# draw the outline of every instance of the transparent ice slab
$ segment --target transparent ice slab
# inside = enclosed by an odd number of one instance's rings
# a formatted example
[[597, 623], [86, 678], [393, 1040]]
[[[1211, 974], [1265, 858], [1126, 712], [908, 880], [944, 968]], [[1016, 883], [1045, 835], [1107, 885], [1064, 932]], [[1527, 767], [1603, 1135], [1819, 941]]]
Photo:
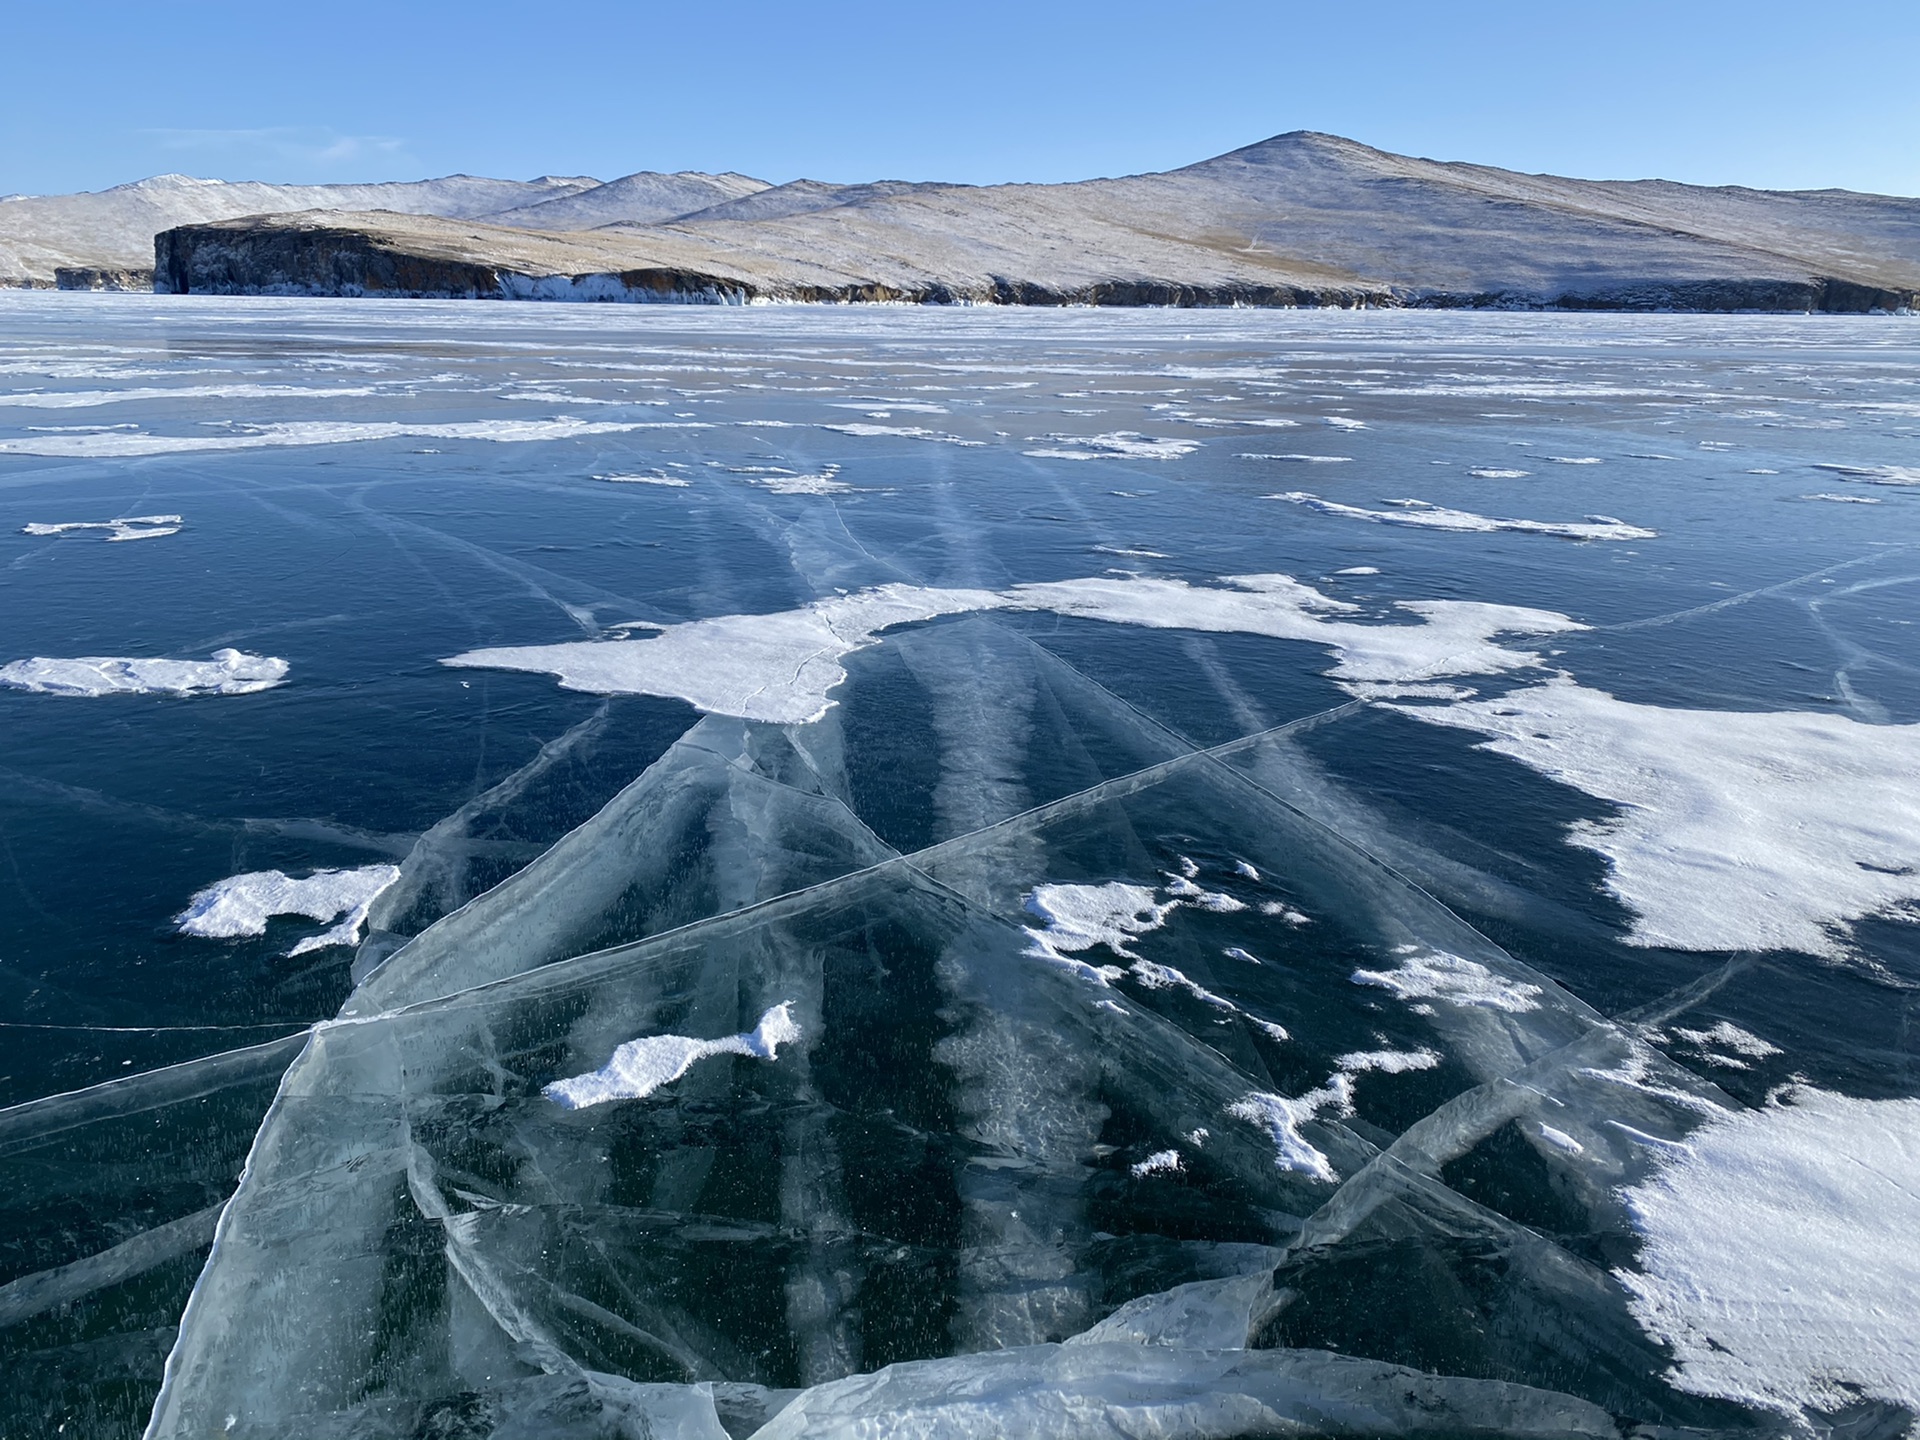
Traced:
[[[1670, 1391], [1585, 1232], [1624, 1233], [1612, 1191], [1724, 1100], [1234, 764], [1293, 737], [1268, 733], [1199, 753], [1066, 670], [993, 626], [920, 636], [940, 772], [927, 785], [937, 843], [898, 857], [842, 798], [859, 795], [828, 729], [806, 733], [711, 719], [548, 856], [389, 957], [287, 1074], [188, 1310], [150, 1433], [184, 1437], [227, 1422], [240, 1434], [399, 1433], [433, 1414], [542, 1415], [540, 1435], [616, 1434], [628, 1411], [671, 1402], [743, 1433], [759, 1425], [920, 1424], [951, 1434], [1029, 1412], [1063, 1435], [1142, 1406], [1164, 1433], [1233, 1433], [1311, 1413], [1328, 1430], [1417, 1433], [1433, 1416], [1339, 1409], [1404, 1382], [1389, 1337], [1338, 1320], [1393, 1303], [1383, 1243], [1480, 1305], [1472, 1353], [1418, 1353], [1440, 1413], [1577, 1429], [1604, 1408], [1664, 1423], [1701, 1423]], [[642, 1035], [733, 1035], [785, 1003], [802, 1035], [774, 1059], [709, 1059], [646, 1098], [566, 1112], [540, 1093]], [[1038, 954], [1025, 899], [1040, 884], [1152, 886], [1171, 907], [1109, 978]], [[1575, 1220], [1556, 1238], [1447, 1183], [1446, 1167], [1526, 1123], [1522, 1143]], [[1328, 1103], [1293, 1127], [1332, 1177], [1297, 1164], [1245, 1110], [1249, 1096], [1302, 1097], [1346, 1074], [1350, 1109]], [[1022, 764], [1038, 733], [1079, 743], [1089, 787], [1039, 800]], [[1372, 980], [1438, 954], [1469, 968], [1480, 990], [1411, 998]], [[952, 1395], [1004, 1390], [1005, 1406], [973, 1412]], [[623, 923], [650, 937], [580, 953]], [[1577, 1153], [1540, 1138], [1545, 1114]], [[1184, 883], [1216, 898], [1172, 905]], [[1064, 1359], [1069, 1340], [1106, 1358]]]

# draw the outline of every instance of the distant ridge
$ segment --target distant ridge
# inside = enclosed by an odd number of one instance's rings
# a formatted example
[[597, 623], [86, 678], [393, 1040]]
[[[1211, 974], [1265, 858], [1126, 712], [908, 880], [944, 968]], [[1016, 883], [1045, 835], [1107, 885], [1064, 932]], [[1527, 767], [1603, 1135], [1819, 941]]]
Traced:
[[25, 283], [108, 283], [83, 265], [142, 284], [139, 231], [150, 224], [157, 288], [170, 292], [733, 302], [793, 300], [1013, 303], [1483, 306], [1694, 310], [1911, 310], [1920, 298], [1920, 200], [1830, 190], [1779, 192], [1646, 181], [1589, 181], [1393, 155], [1340, 137], [1305, 131], [1282, 135], [1175, 170], [1063, 184], [970, 186], [892, 180], [839, 186], [806, 179], [776, 186], [741, 175], [639, 173], [609, 182], [561, 179], [515, 182], [456, 177], [407, 185], [316, 187], [231, 186], [167, 176], [98, 194], [0, 203], [0, 278]]

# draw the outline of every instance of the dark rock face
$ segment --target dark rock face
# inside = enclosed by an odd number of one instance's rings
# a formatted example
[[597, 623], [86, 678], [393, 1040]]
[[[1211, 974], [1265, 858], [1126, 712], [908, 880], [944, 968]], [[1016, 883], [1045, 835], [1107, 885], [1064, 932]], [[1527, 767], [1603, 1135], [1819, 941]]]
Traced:
[[501, 291], [499, 272], [486, 265], [414, 256], [382, 245], [374, 235], [348, 228], [285, 228], [240, 230], [211, 225], [179, 227], [156, 235], [153, 291], [166, 294], [362, 296], [375, 295], [416, 298], [499, 298]]
[[145, 269], [125, 269], [75, 266], [71, 267], [55, 267], [55, 288], [62, 290], [76, 290], [126, 292], [150, 292], [154, 287], [154, 271]]
[[[158, 234], [150, 286], [156, 293], [558, 300], [601, 302], [742, 304], [762, 299], [847, 303], [900, 303], [1065, 306], [1428, 308], [1605, 311], [1870, 313], [1920, 309], [1920, 294], [1829, 277], [1672, 280], [1649, 277], [1552, 294], [1515, 290], [1459, 292], [1390, 285], [1187, 284], [1161, 279], [1116, 277], [1066, 289], [1015, 276], [992, 276], [988, 282], [902, 286], [877, 281], [832, 285], [768, 285], [743, 278], [676, 267], [650, 267], [571, 274], [535, 274], [483, 261], [428, 254], [368, 227], [245, 221], [183, 226]], [[61, 288], [146, 289], [144, 272], [61, 271]]]

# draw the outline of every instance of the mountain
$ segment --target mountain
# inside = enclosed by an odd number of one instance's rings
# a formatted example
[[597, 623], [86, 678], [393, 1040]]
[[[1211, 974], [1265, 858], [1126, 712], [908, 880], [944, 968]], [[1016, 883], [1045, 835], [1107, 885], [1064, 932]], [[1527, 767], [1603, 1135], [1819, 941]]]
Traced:
[[768, 182], [733, 173], [720, 174], [639, 172], [578, 192], [498, 211], [484, 217], [491, 223], [550, 231], [584, 230], [611, 224], [646, 225], [662, 222], [771, 190]]
[[152, 267], [154, 234], [179, 225], [269, 213], [320, 209], [381, 210], [452, 217], [478, 216], [568, 196], [601, 185], [596, 179], [543, 177], [525, 183], [459, 175], [417, 182], [293, 186], [200, 179], [182, 175], [163, 175], [98, 192], [53, 196], [10, 196], [0, 199], [0, 286], [51, 286], [60, 267], [138, 276]]
[[[400, 215], [318, 206], [308, 211], [180, 224], [155, 238], [157, 288], [184, 292], [414, 295], [627, 300], [903, 300], [1020, 303], [1497, 305], [1614, 308], [1858, 310], [1912, 308], [1920, 294], [1920, 200], [1837, 191], [1778, 192], [1645, 181], [1586, 181], [1394, 155], [1334, 136], [1297, 131], [1173, 171], [1053, 185], [827, 184], [808, 180], [774, 187], [739, 176], [640, 175], [508, 208]], [[658, 220], [704, 186], [733, 187], [735, 194]]]

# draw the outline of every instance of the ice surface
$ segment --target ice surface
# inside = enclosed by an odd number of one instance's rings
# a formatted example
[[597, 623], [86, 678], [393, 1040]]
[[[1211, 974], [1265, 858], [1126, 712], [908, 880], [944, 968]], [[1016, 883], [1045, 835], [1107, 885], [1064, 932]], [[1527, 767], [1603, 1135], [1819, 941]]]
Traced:
[[780, 1045], [799, 1041], [801, 1033], [791, 1016], [791, 1001], [769, 1008], [752, 1031], [712, 1040], [696, 1040], [674, 1035], [644, 1037], [620, 1045], [606, 1065], [597, 1071], [549, 1083], [542, 1092], [565, 1109], [580, 1109], [623, 1099], [639, 1099], [686, 1074], [697, 1061], [719, 1055], [736, 1055], [773, 1061]]
[[1726, 1114], [1690, 1135], [1653, 1177], [1625, 1192], [1641, 1240], [1640, 1270], [1618, 1272], [1636, 1316], [1675, 1356], [1675, 1383], [1685, 1390], [1792, 1413], [1844, 1410], [1863, 1395], [1920, 1411], [1920, 1251], [1912, 1241], [1920, 1226], [1920, 1100], [1861, 1100], [1806, 1087], [1761, 1110]]
[[57, 695], [95, 697], [118, 694], [239, 695], [270, 689], [282, 684], [290, 668], [285, 660], [226, 648], [215, 651], [208, 662], [116, 657], [36, 658], [14, 661], [0, 667], [0, 687]]
[[207, 938], [232, 938], [263, 935], [272, 916], [302, 916], [318, 921], [338, 921], [327, 932], [299, 940], [287, 954], [292, 956], [334, 946], [358, 944], [373, 903], [402, 875], [399, 866], [377, 865], [348, 870], [321, 870], [297, 879], [277, 870], [234, 875], [197, 892], [175, 922], [183, 934]]
[[102, 522], [31, 522], [22, 527], [22, 534], [41, 536], [90, 531], [105, 531], [107, 540], [111, 542], [158, 538], [178, 533], [184, 522], [181, 515], [149, 515], [123, 518]]
[[[1553, 522], [1489, 517], [1414, 499], [1391, 500], [1384, 503], [1400, 507], [1392, 510], [1374, 510], [1328, 501], [1308, 492], [1286, 492], [1266, 497], [1303, 505], [1324, 514], [1369, 521], [1374, 523], [1461, 532], [1485, 532], [1506, 531], [1552, 535], [1579, 540], [1637, 540], [1655, 538], [1656, 532], [1604, 516], [1591, 516], [1580, 522]], [[1526, 472], [1500, 472], [1493, 478], [1514, 478]], [[1490, 476], [1495, 472], [1473, 471], [1475, 475]]]
[[[21, 525], [177, 506], [174, 469], [191, 469], [193, 548], [128, 557], [14, 535], [6, 603], [30, 633], [156, 634], [188, 656], [292, 634], [315, 680], [251, 706], [56, 706], [16, 697], [5, 778], [9, 942], [0, 1011], [15, 1106], [0, 1119], [0, 1434], [154, 1440], [794, 1434], [1741, 1436], [1898, 1434], [1907, 1424], [1903, 1234], [1911, 952], [1912, 554], [1840, 508], [1784, 511], [1704, 435], [1781, 470], [1902, 461], [1906, 410], [1911, 347], [1883, 322], [1496, 315], [785, 310], [700, 314], [417, 305], [115, 301], [134, 325], [9, 304], [0, 373], [239, 388], [214, 426], [142, 409], [137, 429], [7, 430], [6, 437], [251, 437], [287, 423], [474, 426], [608, 398], [687, 411], [664, 429], [523, 431], [531, 446], [399, 437], [394, 465], [327, 445], [48, 462], [4, 453]], [[1371, 490], [1484, 511], [1469, 465], [1530, 441], [1528, 465], [1577, 460], [1581, 505], [1627, 514], [1657, 542], [1547, 547], [1503, 532], [1339, 523], [1263, 501], [1232, 445], [1201, 445], [1125, 491], [1098, 464], [1019, 453], [1043, 446], [1149, 466], [1099, 438], [1220, 432], [1294, 414], [1367, 466]], [[1636, 943], [1612, 851], [1563, 843], [1575, 821], [1736, 930], [1707, 961]], [[198, 884], [231, 871], [276, 944], [147, 943]], [[289, 923], [244, 881], [310, 885], [375, 860], [400, 874], [365, 906]], [[496, 642], [579, 689], [430, 662]], [[1753, 953], [1761, 925], [1829, 935], [1842, 966]], [[887, 411], [983, 445], [819, 429]], [[364, 930], [352, 963], [274, 964], [264, 953]], [[1739, 894], [1683, 869], [1734, 831], [1770, 846], [1722, 854]], [[356, 555], [351, 605], [311, 583]], [[1474, 413], [1509, 392], [1528, 413]]]
[[1563, 676], [1492, 699], [1403, 708], [1422, 721], [1470, 729], [1488, 736], [1485, 747], [1622, 808], [1617, 816], [1572, 825], [1568, 842], [1606, 856], [1609, 889], [1634, 912], [1631, 943], [1693, 950], [1790, 949], [1838, 959], [1849, 951], [1844, 927], [1867, 916], [1895, 914], [1920, 902], [1920, 794], [1911, 781], [1920, 771], [1920, 725], [1881, 725], [1812, 712], [1695, 710], [1631, 703]]

